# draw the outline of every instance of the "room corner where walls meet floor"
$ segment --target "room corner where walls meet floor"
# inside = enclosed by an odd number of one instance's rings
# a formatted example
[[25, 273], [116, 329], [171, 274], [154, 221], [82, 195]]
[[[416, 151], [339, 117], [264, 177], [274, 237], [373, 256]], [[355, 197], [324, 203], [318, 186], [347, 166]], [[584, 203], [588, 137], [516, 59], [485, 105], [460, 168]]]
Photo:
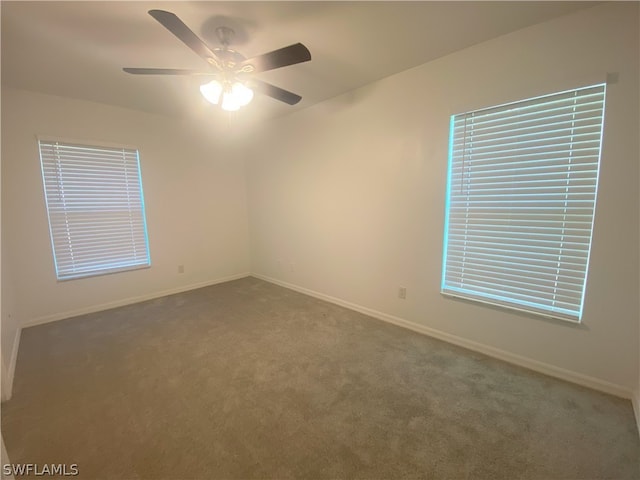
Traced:
[[139, 297], [131, 298], [82, 310], [49, 316], [34, 320], [17, 330], [10, 364], [7, 369], [6, 375], [3, 367], [3, 402], [11, 398], [22, 329], [79, 316], [142, 302], [248, 277], [259, 279], [364, 314], [373, 318], [405, 328], [427, 336], [519, 366], [582, 386], [630, 400], [634, 411], [639, 435], [640, 437], [640, 393], [630, 391], [624, 387], [563, 369], [462, 338], [458, 337], [391, 315], [338, 298], [254, 272], [247, 272], [219, 279]]
[[24, 330], [14, 396], [2, 409], [4, 438], [13, 462], [39, 461], [47, 457], [80, 464], [81, 478], [169, 478], [176, 474], [188, 478], [450, 478], [465, 476], [476, 478], [638, 478], [638, 441], [630, 405], [621, 399], [546, 376], [422, 335], [343, 307], [255, 278], [247, 278]]

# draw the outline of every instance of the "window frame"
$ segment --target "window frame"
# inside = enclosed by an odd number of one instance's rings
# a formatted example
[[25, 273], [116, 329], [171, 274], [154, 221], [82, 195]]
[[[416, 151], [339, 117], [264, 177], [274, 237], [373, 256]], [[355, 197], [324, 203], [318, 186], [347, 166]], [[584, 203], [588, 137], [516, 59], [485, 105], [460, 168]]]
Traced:
[[[447, 185], [445, 197], [445, 207], [444, 234], [441, 285], [440, 291], [442, 295], [516, 311], [577, 324], [582, 322], [594, 227], [597, 201], [597, 191], [601, 165], [607, 90], [607, 83], [600, 81], [584, 86], [566, 89], [562, 91], [537, 96], [451, 115], [450, 120], [448, 152]], [[516, 108], [521, 105], [538, 103], [542, 105], [548, 103], [548, 98], [577, 93], [589, 89], [601, 89], [601, 108], [599, 115], [601, 119], [597, 134], [599, 142], [597, 147], [596, 162], [593, 191], [593, 205], [590, 218], [590, 225], [586, 258], [584, 265], [584, 275], [582, 279], [581, 296], [577, 311], [570, 313], [563, 311], [555, 311], [551, 308], [544, 307], [535, 302], [525, 302], [509, 298], [508, 294], [498, 295], [491, 295], [477, 291], [458, 289], [447, 283], [447, 275], [451, 226], [452, 180], [454, 164], [454, 138], [456, 134], [455, 123], [458, 118], [476, 114], [481, 114], [502, 109]], [[570, 167], [573, 146], [571, 146], [567, 156]], [[509, 282], [503, 282], [499, 287], [504, 292], [505, 286]], [[470, 189], [467, 194], [467, 199], [471, 195]], [[466, 157], [466, 153], [462, 153], [462, 157]], [[565, 165], [559, 161], [557, 165]], [[502, 201], [508, 204], [508, 199]]]
[[[142, 176], [142, 169], [139, 149], [130, 145], [116, 144], [99, 141], [80, 139], [72, 139], [46, 135], [36, 135], [40, 170], [42, 177], [43, 193], [55, 274], [57, 281], [62, 282], [83, 278], [87, 278], [143, 269], [151, 268], [151, 259]], [[62, 148], [76, 147], [81, 149], [98, 151], [105, 155], [116, 152], [121, 151], [123, 163], [122, 172], [125, 179], [127, 175], [127, 170], [134, 166], [136, 176], [131, 180], [126, 180], [118, 185], [119, 187], [132, 188], [139, 194], [127, 209], [123, 208], [115, 209], [119, 211], [138, 212], [140, 219], [131, 227], [132, 237], [134, 228], [141, 234], [144, 240], [131, 242], [132, 248], [141, 247], [143, 254], [136, 256], [144, 260], [127, 263], [123, 261], [105, 260], [103, 265], [97, 266], [91, 269], [87, 268], [78, 271], [81, 267], [61, 268], [61, 259], [64, 255], [59, 254], [65, 249], [56, 243], [60, 236], [56, 236], [52, 222], [51, 200], [49, 195], [47, 177], [45, 171], [45, 165], [46, 161], [43, 157], [43, 147], [51, 148], [55, 143]], [[71, 235], [67, 234], [67, 243], [72, 244]], [[85, 206], [85, 213], [90, 213], [92, 208]], [[99, 220], [92, 222], [92, 226], [98, 225]], [[106, 236], [105, 241], [114, 238]], [[130, 162], [132, 158], [136, 158], [134, 162]], [[67, 215], [67, 209], [63, 213]]]

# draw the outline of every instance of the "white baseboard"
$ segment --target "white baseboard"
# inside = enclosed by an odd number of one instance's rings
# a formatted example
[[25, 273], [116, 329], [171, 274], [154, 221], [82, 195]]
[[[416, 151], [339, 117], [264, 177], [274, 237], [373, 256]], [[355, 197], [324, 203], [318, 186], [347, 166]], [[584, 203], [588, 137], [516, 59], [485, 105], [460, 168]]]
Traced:
[[243, 278], [250, 276], [250, 273], [246, 272], [217, 279], [179, 287], [176, 288], [128, 298], [75, 310], [53, 314], [27, 320], [22, 325], [23, 328], [30, 327], [51, 322], [86, 314], [98, 312], [118, 307], [132, 304], [167, 296], [213, 285]]
[[640, 384], [639, 384], [634, 393], [632, 400], [638, 431], [640, 437]]
[[11, 382], [9, 382], [9, 378], [8, 371], [7, 367], [5, 365], [4, 360], [0, 360], [1, 364], [1, 384], [0, 401], [5, 401], [10, 399], [11, 395], [10, 388], [11, 390]]
[[13, 342], [9, 366], [3, 364], [2, 377], [2, 391], [1, 400], [4, 401], [9, 400], [12, 396], [13, 381], [16, 367], [19, 347], [22, 329], [18, 328], [16, 331]]
[[[634, 396], [631, 390], [623, 386], [608, 382], [603, 380], [532, 359], [444, 332], [350, 302], [286, 282], [256, 273], [251, 273], [253, 277], [288, 288], [331, 303], [336, 304], [386, 322], [394, 324], [437, 339], [511, 363], [528, 369], [623, 398], [630, 399]], [[638, 418], [638, 410], [636, 410], [636, 418]]]

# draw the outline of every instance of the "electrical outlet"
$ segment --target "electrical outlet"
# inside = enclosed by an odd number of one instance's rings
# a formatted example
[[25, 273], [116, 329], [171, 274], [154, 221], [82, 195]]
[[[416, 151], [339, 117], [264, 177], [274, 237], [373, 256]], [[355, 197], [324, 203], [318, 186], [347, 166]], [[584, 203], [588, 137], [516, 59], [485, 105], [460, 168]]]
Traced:
[[406, 299], [407, 290], [406, 287], [402, 287], [401, 285], [398, 290], [398, 298], [402, 299]]
[[183, 274], [185, 270], [184, 267], [184, 265], [178, 265], [178, 272], [179, 274]]

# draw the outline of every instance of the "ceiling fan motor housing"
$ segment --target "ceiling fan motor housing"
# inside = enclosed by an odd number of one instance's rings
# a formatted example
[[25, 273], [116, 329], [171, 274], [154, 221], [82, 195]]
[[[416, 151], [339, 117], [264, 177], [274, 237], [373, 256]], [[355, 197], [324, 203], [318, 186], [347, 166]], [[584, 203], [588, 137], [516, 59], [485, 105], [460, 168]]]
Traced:
[[224, 26], [220, 26], [216, 28], [216, 34], [221, 44], [226, 47], [230, 44], [232, 39], [235, 35], [235, 31], [232, 28]]

